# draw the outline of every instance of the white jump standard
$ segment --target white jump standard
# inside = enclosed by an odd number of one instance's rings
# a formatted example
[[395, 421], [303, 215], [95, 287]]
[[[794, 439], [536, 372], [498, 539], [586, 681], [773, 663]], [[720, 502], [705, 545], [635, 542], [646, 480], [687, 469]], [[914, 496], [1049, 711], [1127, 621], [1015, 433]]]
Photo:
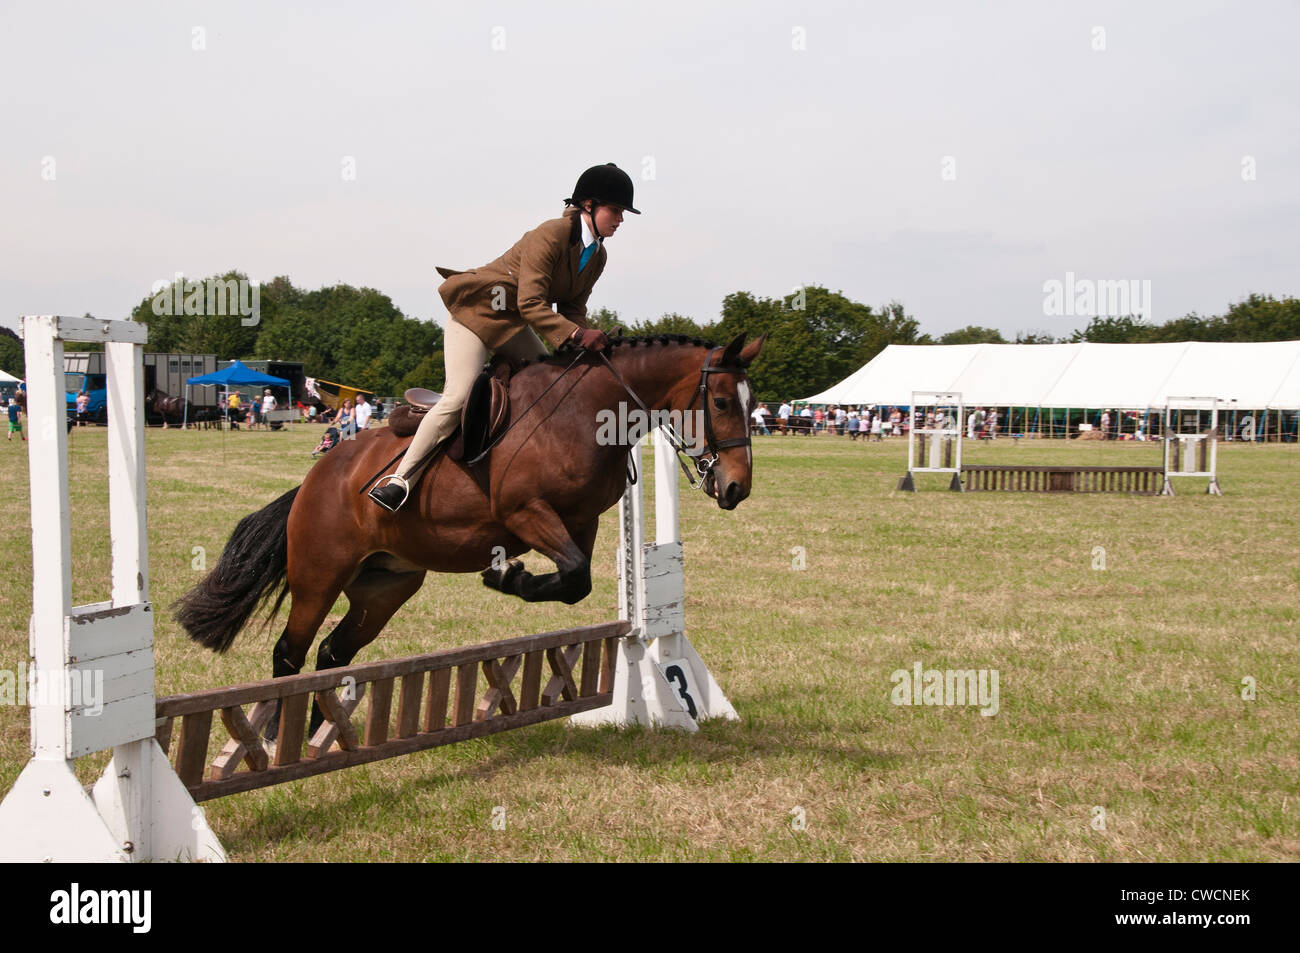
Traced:
[[[154, 739], [153, 609], [149, 599], [143, 433], [143, 351], [148, 327], [132, 322], [40, 316], [23, 319], [29, 420], [33, 422], [29, 453], [33, 558], [33, 608], [29, 637], [34, 670], [56, 689], [31, 699], [32, 758], [0, 806], [0, 861], [52, 862], [226, 860], [222, 847]], [[63, 341], [104, 342], [106, 353], [112, 597], [108, 603], [71, 606], [71, 556]], [[102, 709], [97, 714], [63, 691], [72, 675], [102, 672]], [[114, 756], [88, 794], [74, 774], [75, 758], [111, 747]]]
[[[1209, 477], [1206, 494], [1222, 496], [1222, 492], [1217, 479], [1217, 448], [1219, 429], [1219, 412], [1222, 405], [1236, 403], [1211, 397], [1169, 397], [1166, 403], [1163, 425], [1164, 477], [1161, 495], [1175, 496], [1171, 477]], [[1210, 426], [1207, 432], [1187, 433], [1178, 432], [1184, 411], [1195, 411], [1197, 415], [1197, 430], [1200, 423], [1200, 411], [1210, 411]], [[1184, 469], [1184, 459], [1187, 466], [1195, 469]], [[1177, 424], [1173, 418], [1178, 415]]]
[[[897, 490], [916, 492], [913, 473], [952, 473], [949, 489], [956, 492], [963, 492], [961, 477], [961, 457], [964, 409], [961, 393], [916, 391], [912, 393], [912, 404], [909, 410], [912, 420], [908, 438], [908, 471], [899, 482]], [[927, 426], [923, 416], [918, 427], [917, 408], [933, 408], [933, 426]]]

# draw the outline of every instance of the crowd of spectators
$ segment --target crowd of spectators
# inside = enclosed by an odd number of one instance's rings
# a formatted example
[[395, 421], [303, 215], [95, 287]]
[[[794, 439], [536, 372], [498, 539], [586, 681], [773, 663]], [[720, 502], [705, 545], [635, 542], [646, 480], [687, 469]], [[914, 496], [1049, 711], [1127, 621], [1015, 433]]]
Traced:
[[887, 436], [901, 436], [906, 434], [909, 423], [906, 415], [897, 407], [857, 406], [805, 406], [796, 411], [789, 402], [782, 402], [774, 415], [767, 404], [758, 404], [752, 414], [751, 433], [764, 435], [777, 434], [836, 435], [857, 439], [881, 441]]

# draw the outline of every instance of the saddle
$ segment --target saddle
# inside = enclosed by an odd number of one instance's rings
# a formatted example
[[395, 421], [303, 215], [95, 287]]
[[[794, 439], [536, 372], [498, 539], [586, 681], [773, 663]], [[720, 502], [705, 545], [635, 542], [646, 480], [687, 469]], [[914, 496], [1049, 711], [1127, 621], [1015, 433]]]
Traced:
[[[447, 444], [447, 455], [454, 460], [474, 460], [506, 428], [509, 417], [509, 380], [517, 368], [517, 363], [503, 356], [496, 356], [478, 376], [462, 409], [461, 422]], [[425, 402], [432, 392], [424, 391], [417, 393], [408, 390], [407, 398], [411, 403], [397, 407], [389, 417], [389, 427], [397, 437], [413, 436], [434, 401]]]

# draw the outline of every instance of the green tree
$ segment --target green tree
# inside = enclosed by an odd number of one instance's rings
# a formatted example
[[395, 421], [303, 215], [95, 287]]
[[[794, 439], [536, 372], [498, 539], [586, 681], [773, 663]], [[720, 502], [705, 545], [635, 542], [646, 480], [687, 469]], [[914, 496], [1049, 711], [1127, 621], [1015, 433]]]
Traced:
[[942, 334], [936, 342], [943, 345], [958, 344], [994, 343], [1001, 344], [1007, 343], [1000, 330], [971, 325], [960, 329]]
[[620, 321], [618, 312], [603, 307], [587, 314], [587, 321], [589, 326], [600, 330], [609, 335], [614, 334], [625, 325]]
[[684, 335], [692, 338], [707, 339], [715, 339], [717, 335], [716, 325], [702, 326], [691, 318], [675, 313], [668, 313], [655, 320], [646, 320], [636, 323], [631, 330], [637, 335]]
[[[149, 350], [154, 352], [213, 353], [224, 359], [251, 357], [261, 325], [268, 317], [267, 309], [259, 299], [257, 315], [243, 313], [240, 306], [253, 304], [252, 296], [245, 297], [239, 291], [219, 303], [207, 297], [208, 282], [219, 281], [223, 283], [222, 291], [233, 290], [249, 280], [245, 274], [234, 270], [198, 280], [199, 290], [194, 298], [182, 288], [179, 303], [172, 286], [150, 293], [133, 310], [130, 318], [149, 326]], [[199, 313], [185, 313], [190, 306]], [[247, 323], [255, 318], [258, 323]]]
[[0, 369], [20, 379], [25, 379], [25, 353], [22, 341], [15, 332], [7, 328], [0, 328]]
[[762, 359], [749, 372], [759, 400], [805, 397], [814, 394], [852, 373], [892, 343], [929, 343], [928, 337], [919, 337], [917, 321], [905, 313], [903, 305], [895, 300], [878, 311], [820, 286], [809, 286], [778, 299], [758, 298], [747, 292], [735, 292], [724, 299], [721, 319], [709, 335], [723, 344], [742, 331], [752, 338], [767, 333]]
[[1246, 299], [1230, 306], [1222, 320], [1226, 334], [1225, 341], [1279, 341], [1300, 339], [1300, 299], [1288, 297], [1278, 300], [1269, 295], [1252, 294]]
[[1120, 317], [1094, 317], [1083, 331], [1075, 330], [1070, 338], [1070, 342], [1123, 343], [1142, 343], [1147, 341], [1152, 328], [1133, 315]]

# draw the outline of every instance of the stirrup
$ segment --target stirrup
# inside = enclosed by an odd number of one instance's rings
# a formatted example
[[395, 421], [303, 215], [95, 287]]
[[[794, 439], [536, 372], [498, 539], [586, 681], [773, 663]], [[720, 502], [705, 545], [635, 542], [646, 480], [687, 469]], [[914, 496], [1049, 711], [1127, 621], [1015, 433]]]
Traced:
[[[367, 495], [380, 506], [394, 513], [404, 505], [410, 494], [410, 487], [407, 481], [396, 474], [392, 474], [385, 477], [370, 490]], [[379, 491], [398, 484], [403, 491], [401, 498], [395, 504], [391, 504]]]

